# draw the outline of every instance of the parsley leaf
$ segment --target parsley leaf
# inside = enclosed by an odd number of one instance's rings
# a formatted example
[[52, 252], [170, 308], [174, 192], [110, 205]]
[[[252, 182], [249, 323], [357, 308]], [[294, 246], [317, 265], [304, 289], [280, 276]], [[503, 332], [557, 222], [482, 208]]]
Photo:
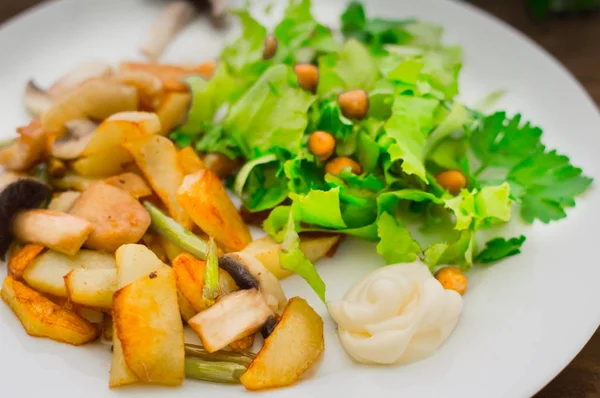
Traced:
[[520, 248], [526, 240], [525, 236], [521, 235], [520, 237], [507, 240], [503, 238], [496, 238], [491, 240], [486, 243], [486, 248], [477, 255], [475, 262], [483, 264], [489, 264], [520, 253]]
[[548, 152], [539, 152], [525, 159], [510, 170], [507, 178], [511, 186], [513, 194], [521, 203], [521, 217], [528, 223], [532, 223], [536, 218], [545, 223], [566, 217], [565, 208], [575, 206], [574, 198], [586, 191], [594, 179], [582, 175], [582, 170], [569, 163], [569, 158], [554, 151]]
[[521, 116], [519, 113], [511, 119], [508, 119], [505, 112], [498, 112], [483, 119], [472, 133], [471, 143], [473, 151], [482, 163], [481, 171], [486, 168], [491, 166], [496, 167], [505, 167], [510, 168], [522, 161], [526, 157], [544, 148], [540, 140], [542, 133], [541, 129], [532, 125], [528, 122], [521, 126]]

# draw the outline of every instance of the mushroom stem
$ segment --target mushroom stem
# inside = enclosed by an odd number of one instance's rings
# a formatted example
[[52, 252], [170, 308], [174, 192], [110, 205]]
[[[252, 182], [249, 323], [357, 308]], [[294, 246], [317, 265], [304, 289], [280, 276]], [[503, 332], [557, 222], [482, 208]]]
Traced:
[[166, 6], [159, 18], [152, 27], [147, 37], [140, 48], [141, 52], [153, 61], [157, 60], [168, 46], [175, 38], [181, 30], [190, 23], [196, 14], [194, 5], [186, 1], [179, 0], [173, 2]]

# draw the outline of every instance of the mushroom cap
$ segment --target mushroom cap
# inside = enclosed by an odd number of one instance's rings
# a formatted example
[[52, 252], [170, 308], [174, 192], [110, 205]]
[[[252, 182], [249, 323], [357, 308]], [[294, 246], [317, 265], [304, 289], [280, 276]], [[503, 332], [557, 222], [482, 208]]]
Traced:
[[16, 181], [10, 184], [4, 189], [0, 195], [0, 258], [4, 259], [14, 237], [12, 229], [13, 220], [18, 212], [38, 207], [45, 201], [50, 200], [52, 191], [48, 185], [33, 179], [25, 178]]

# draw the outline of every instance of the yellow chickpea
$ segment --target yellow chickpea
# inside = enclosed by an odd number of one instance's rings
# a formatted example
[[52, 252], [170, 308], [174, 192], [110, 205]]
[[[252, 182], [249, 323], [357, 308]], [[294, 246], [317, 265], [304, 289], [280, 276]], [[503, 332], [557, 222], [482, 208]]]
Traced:
[[298, 64], [294, 66], [294, 72], [296, 73], [298, 80], [298, 85], [303, 89], [310, 92], [315, 92], [318, 84], [319, 75], [319, 71], [317, 67], [313, 65], [309, 64]]
[[439, 270], [435, 273], [435, 277], [442, 285], [446, 289], [455, 291], [462, 295], [466, 292], [468, 281], [467, 283], [467, 279], [458, 268], [454, 267], [444, 267]]
[[361, 167], [358, 163], [351, 159], [347, 157], [337, 157], [328, 162], [325, 167], [325, 172], [332, 175], [337, 176], [339, 175], [341, 171], [347, 168], [350, 168], [352, 173], [356, 174], [360, 174], [362, 171]]
[[263, 58], [265, 59], [269, 59], [275, 56], [277, 50], [278, 44], [277, 40], [274, 36], [270, 35], [266, 37], [265, 43], [265, 47], [263, 53]]
[[364, 118], [367, 115], [369, 107], [369, 99], [366, 92], [363, 90], [352, 90], [343, 93], [338, 96], [338, 101], [343, 115], [351, 119], [355, 119], [359, 120]]
[[308, 141], [308, 147], [311, 153], [317, 157], [320, 161], [324, 161], [331, 157], [334, 151], [335, 147], [335, 141], [334, 137], [330, 134], [326, 132], [322, 131], [317, 131], [312, 133]]
[[461, 190], [467, 186], [467, 179], [460, 171], [456, 170], [446, 170], [437, 174], [436, 179], [437, 183], [453, 195], [457, 195]]

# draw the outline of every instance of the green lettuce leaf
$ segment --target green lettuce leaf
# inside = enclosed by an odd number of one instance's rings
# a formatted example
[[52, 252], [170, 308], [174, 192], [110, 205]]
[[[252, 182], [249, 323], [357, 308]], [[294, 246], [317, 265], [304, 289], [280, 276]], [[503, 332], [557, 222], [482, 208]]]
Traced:
[[471, 193], [464, 189], [458, 196], [445, 200], [445, 206], [454, 212], [456, 219], [456, 230], [464, 230], [470, 228], [473, 224], [475, 229], [487, 228], [502, 223], [508, 222], [511, 216], [510, 205], [511, 207], [510, 190], [508, 183], [503, 183], [502, 185], [493, 187], [492, 186], [486, 187], [479, 191], [474, 189]]
[[428, 265], [432, 271], [436, 268], [443, 265], [454, 265], [459, 267], [463, 272], [469, 269], [473, 263], [473, 258], [476, 247], [475, 232], [471, 229], [465, 229], [460, 232], [456, 240], [452, 242], [438, 243], [431, 246], [424, 251], [424, 263]]
[[377, 252], [383, 257], [387, 264], [403, 263], [408, 262], [412, 262], [416, 260], [421, 252], [421, 248], [418, 242], [412, 238], [410, 233], [400, 220], [391, 215], [387, 212], [383, 212], [377, 221], [379, 242], [377, 246]]
[[485, 249], [480, 252], [474, 261], [481, 264], [489, 264], [520, 253], [521, 247], [526, 240], [525, 236], [522, 235], [517, 238], [512, 238], [507, 240], [503, 238], [496, 238], [487, 242]]
[[427, 183], [425, 164], [425, 155], [427, 136], [434, 124], [434, 114], [440, 103], [434, 99], [405, 96], [401, 95], [395, 98], [391, 117], [385, 124], [385, 131], [388, 137], [395, 141], [386, 149], [390, 155], [392, 163], [398, 160], [402, 160], [401, 168], [404, 173], [417, 176], [425, 183]]
[[295, 230], [294, 215], [290, 212], [284, 238], [282, 245], [282, 251], [280, 255], [280, 264], [282, 268], [293, 272], [303, 278], [311, 287], [323, 302], [325, 303], [326, 286], [315, 267], [307, 258], [300, 248], [300, 239], [298, 234]]
[[315, 98], [305, 91], [289, 85], [290, 69], [284, 65], [277, 65], [269, 68], [244, 95], [241, 99], [232, 106], [224, 122], [224, 130], [239, 142], [243, 153], [249, 159], [255, 158], [276, 148], [285, 149], [293, 154], [299, 151], [301, 137], [308, 123], [307, 112]]
[[306, 195], [290, 194], [291, 199], [293, 200], [292, 209], [298, 220], [308, 224], [318, 225], [325, 228], [338, 229], [343, 229], [347, 227], [343, 219], [340, 208], [339, 193], [339, 188], [335, 188], [328, 191], [312, 190]]
[[219, 60], [238, 76], [256, 76], [270, 64], [263, 60], [263, 55], [265, 42], [267, 35], [267, 30], [251, 16], [248, 10], [241, 9], [232, 11], [238, 18], [242, 27], [242, 34], [237, 40], [225, 47]]
[[287, 197], [289, 192], [286, 179], [282, 178], [283, 170], [277, 156], [273, 154], [269, 154], [253, 160], [244, 165], [237, 175], [234, 184], [234, 191], [241, 199], [245, 207], [252, 212], [257, 212], [273, 208], [283, 202]]

